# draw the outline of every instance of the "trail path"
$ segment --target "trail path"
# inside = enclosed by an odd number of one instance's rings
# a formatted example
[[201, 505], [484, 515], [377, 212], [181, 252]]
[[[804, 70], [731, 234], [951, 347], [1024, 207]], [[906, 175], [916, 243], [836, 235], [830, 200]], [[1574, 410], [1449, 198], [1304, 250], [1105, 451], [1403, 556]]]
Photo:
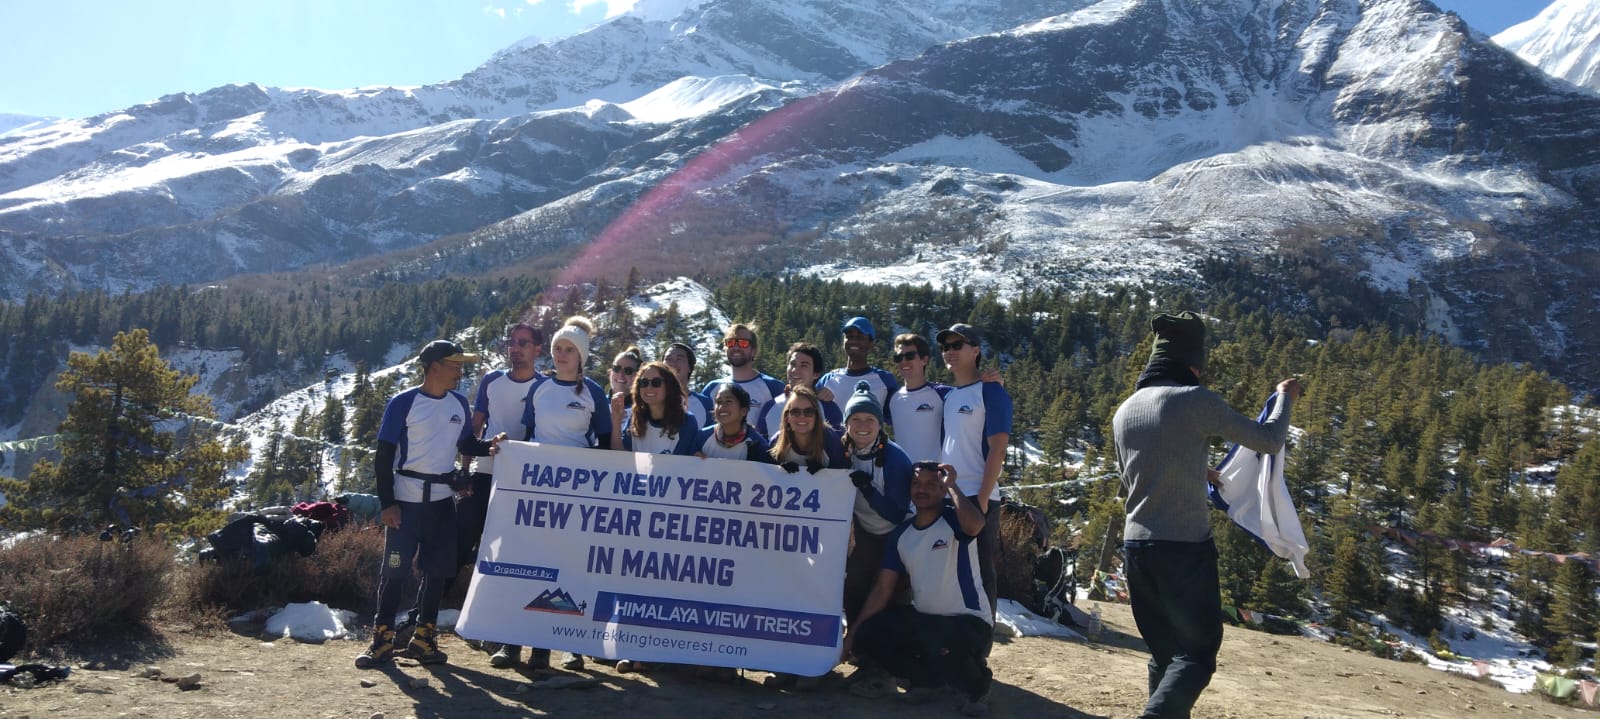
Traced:
[[[499, 670], [453, 635], [447, 635], [442, 646], [452, 657], [448, 664], [427, 669], [404, 660], [391, 669], [362, 671], [351, 664], [365, 643], [341, 640], [318, 645], [233, 635], [199, 636], [168, 630], [162, 639], [139, 648], [111, 648], [103, 669], [76, 669], [68, 681], [27, 690], [0, 687], [0, 719], [153, 717], [157, 719], [333, 717], [367, 719], [380, 711], [386, 719], [450, 717], [601, 716], [656, 719], [716, 719], [722, 717], [789, 717], [863, 719], [959, 716], [952, 705], [904, 706], [891, 699], [868, 700], [851, 695], [843, 685], [851, 666], [837, 667], [833, 683], [810, 693], [761, 688], [759, 671], [734, 684], [711, 683], [677, 671], [619, 675], [612, 668], [592, 663], [585, 672]], [[1193, 715], [1205, 719], [1423, 717], [1446, 719], [1578, 717], [1595, 715], [1418, 665], [1388, 661], [1310, 639], [1277, 636], [1228, 627], [1218, 673]], [[1092, 644], [1042, 638], [997, 640], [992, 659], [997, 681], [992, 697], [993, 717], [1133, 718], [1143, 704], [1145, 654], [1126, 607], [1107, 605], [1104, 643]], [[147, 665], [159, 666], [167, 677], [201, 674], [200, 688], [183, 692], [174, 684], [135, 676]], [[529, 684], [550, 677], [587, 679], [583, 686], [555, 689]], [[417, 678], [427, 679], [424, 687], [409, 686]]]

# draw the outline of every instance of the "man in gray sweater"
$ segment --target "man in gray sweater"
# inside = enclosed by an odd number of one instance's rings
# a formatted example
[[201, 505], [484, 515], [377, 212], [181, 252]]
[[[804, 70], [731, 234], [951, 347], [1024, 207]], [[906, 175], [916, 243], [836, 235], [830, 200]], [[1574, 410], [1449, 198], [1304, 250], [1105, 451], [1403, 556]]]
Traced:
[[1302, 391], [1297, 379], [1286, 379], [1277, 386], [1281, 399], [1268, 419], [1260, 424], [1232, 409], [1221, 397], [1202, 385], [1206, 357], [1204, 321], [1189, 311], [1177, 315], [1157, 314], [1150, 323], [1157, 336], [1150, 360], [1138, 381], [1136, 391], [1119, 408], [1113, 417], [1113, 432], [1126, 500], [1125, 569], [1135, 621], [1151, 652], [1148, 673], [1149, 699], [1141, 718], [1186, 718], [1214, 672], [1222, 637], [1222, 616], [1216, 550], [1211, 536], [1206, 495], [1209, 441], [1216, 436], [1260, 452], [1277, 453], [1286, 440], [1291, 408]]

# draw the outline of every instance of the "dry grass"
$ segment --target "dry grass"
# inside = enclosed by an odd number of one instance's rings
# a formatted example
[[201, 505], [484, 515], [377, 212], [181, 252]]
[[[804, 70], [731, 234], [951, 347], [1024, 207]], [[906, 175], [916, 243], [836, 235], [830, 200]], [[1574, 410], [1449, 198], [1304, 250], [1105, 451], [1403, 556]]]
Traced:
[[60, 656], [70, 648], [105, 639], [151, 635], [153, 618], [167, 626], [201, 634], [223, 630], [229, 617], [254, 610], [316, 600], [340, 608], [369, 613], [374, 608], [377, 574], [383, 546], [382, 532], [368, 524], [324, 535], [312, 557], [290, 555], [272, 564], [265, 573], [256, 574], [243, 560], [181, 564], [175, 560], [172, 546], [156, 538], [141, 538], [130, 543], [102, 542], [92, 537], [37, 537], [21, 540], [0, 551], [0, 601], [9, 601], [29, 626], [25, 655]]
[[180, 615], [187, 612], [200, 616], [221, 612], [229, 615], [296, 602], [320, 601], [331, 606], [363, 612], [373, 608], [378, 569], [383, 547], [382, 533], [368, 524], [324, 534], [310, 558], [291, 554], [270, 565], [266, 572], [257, 575], [243, 559], [200, 563], [186, 568], [178, 575], [174, 601]]
[[154, 609], [167, 597], [167, 581], [176, 566], [171, 548], [161, 541], [140, 538], [130, 543], [103, 542], [91, 537], [32, 537], [0, 551], [0, 577], [4, 577], [0, 598], [10, 602], [29, 626], [26, 652], [43, 655], [57, 654], [59, 645], [90, 641], [144, 630]]

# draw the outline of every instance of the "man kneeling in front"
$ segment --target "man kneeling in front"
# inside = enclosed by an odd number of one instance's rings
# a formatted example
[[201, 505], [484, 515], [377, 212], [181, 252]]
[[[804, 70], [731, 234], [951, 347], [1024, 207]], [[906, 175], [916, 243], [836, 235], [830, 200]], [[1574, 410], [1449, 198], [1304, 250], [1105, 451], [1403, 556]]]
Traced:
[[[950, 464], [915, 462], [910, 495], [917, 514], [889, 534], [882, 569], [855, 625], [850, 626], [844, 642], [844, 656], [854, 650], [858, 656], [909, 682], [905, 701], [923, 704], [938, 697], [941, 687], [959, 691], [963, 715], [984, 717], [988, 712], [987, 696], [993, 675], [985, 662], [992, 642], [992, 616], [979, 571], [976, 539], [986, 524], [984, 516], [961, 493], [956, 484], [956, 471]], [[912, 605], [888, 607], [902, 575], [909, 577]], [[871, 696], [887, 690], [869, 679], [852, 686], [852, 693]]]

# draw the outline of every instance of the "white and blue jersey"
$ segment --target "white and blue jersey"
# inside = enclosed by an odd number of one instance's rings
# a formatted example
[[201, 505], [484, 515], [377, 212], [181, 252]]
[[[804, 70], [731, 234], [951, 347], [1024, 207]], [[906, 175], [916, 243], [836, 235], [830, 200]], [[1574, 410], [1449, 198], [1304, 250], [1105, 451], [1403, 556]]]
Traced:
[[862, 528], [874, 535], [887, 535], [904, 521], [910, 511], [910, 487], [912, 476], [911, 461], [901, 447], [893, 442], [887, 442], [881, 450], [883, 458], [881, 467], [874, 456], [850, 455], [851, 470], [869, 472], [872, 476], [871, 482], [855, 493], [854, 516]]
[[[388, 401], [379, 429], [378, 440], [396, 445], [395, 470], [408, 470], [429, 475], [442, 475], [455, 471], [458, 441], [471, 436], [470, 417], [466, 398], [453, 390], [438, 398], [422, 393], [420, 386], [399, 393]], [[424, 499], [424, 480], [396, 474], [394, 478], [394, 497], [396, 501], [419, 503]], [[452, 498], [452, 491], [431, 492], [430, 501], [439, 501]]]
[[[957, 483], [961, 492], [967, 497], [975, 497], [980, 490], [989, 453], [988, 440], [992, 435], [1011, 432], [1013, 410], [1011, 398], [1000, 383], [982, 381], [951, 389], [944, 397], [943, 425], [944, 435], [940, 460], [957, 469]], [[998, 483], [988, 499], [992, 501], [1000, 499]]]
[[945, 396], [952, 390], [949, 386], [929, 382], [913, 390], [903, 386], [895, 391], [884, 406], [885, 423], [891, 428], [893, 438], [905, 451], [912, 461], [938, 461], [942, 455], [944, 432], [944, 410]]
[[746, 381], [734, 381], [731, 376], [709, 381], [700, 392], [714, 402], [717, 391], [721, 385], [730, 383], [737, 384], [746, 390], [750, 397], [752, 407], [758, 407], [785, 392], [785, 383], [767, 374], [758, 372], [756, 377]]
[[[509, 438], [521, 438], [524, 432], [522, 418], [526, 396], [537, 374], [524, 381], [515, 381], [506, 370], [494, 370], [483, 377], [476, 388], [473, 411], [485, 413], [486, 419], [481, 439], [489, 439], [504, 431]], [[486, 456], [476, 459], [475, 471], [488, 474], [493, 473], [493, 456]]]
[[527, 431], [526, 440], [569, 447], [596, 447], [600, 437], [609, 436], [611, 429], [610, 404], [599, 385], [587, 377], [581, 379], [581, 389], [578, 382], [563, 381], [547, 375], [541, 375], [533, 381], [525, 400], [522, 422]]
[[662, 425], [652, 420], [642, 437], [634, 435], [631, 428], [634, 420], [634, 412], [629, 410], [622, 429], [623, 448], [628, 451], [655, 454], [667, 454], [683, 456], [692, 456], [697, 449], [695, 441], [699, 431], [691, 425], [692, 418], [685, 416], [684, 423], [675, 434], [670, 436]]
[[770, 453], [770, 444], [766, 437], [746, 423], [744, 440], [730, 446], [722, 444], [715, 436], [716, 425], [703, 427], [695, 438], [695, 453], [707, 458], [730, 459], [773, 463]]
[[700, 393], [691, 391], [686, 398], [686, 411], [690, 419], [688, 423], [696, 430], [713, 423], [712, 415], [713, 407], [711, 399]]
[[900, 383], [893, 374], [880, 368], [869, 367], [857, 372], [852, 372], [845, 368], [834, 369], [823, 375], [817, 383], [817, 390], [826, 389], [831, 390], [833, 398], [832, 403], [841, 414], [859, 382], [866, 381], [873, 395], [881, 407], [886, 403], [889, 395], [899, 389]]
[[979, 570], [976, 536], [967, 535], [962, 529], [955, 508], [947, 505], [940, 516], [927, 527], [915, 527], [915, 517], [901, 524], [889, 536], [882, 567], [909, 576], [913, 605], [920, 613], [947, 616], [973, 615], [992, 625], [993, 619]]
[[[835, 429], [825, 429], [823, 433], [824, 454], [826, 459], [825, 468], [836, 469], [849, 469], [850, 461], [842, 442], [842, 432]], [[800, 452], [791, 445], [786, 457], [776, 458], [778, 464], [793, 462], [803, 468], [807, 465], [808, 457]]]
[[[781, 425], [783, 409], [787, 403], [789, 396], [786, 392], [781, 393], [771, 400], [759, 406], [758, 410], [753, 416], [756, 420], [756, 428], [765, 435], [771, 437]], [[842, 428], [843, 424], [841, 410], [833, 402], [820, 402], [823, 418], [831, 428]]]

